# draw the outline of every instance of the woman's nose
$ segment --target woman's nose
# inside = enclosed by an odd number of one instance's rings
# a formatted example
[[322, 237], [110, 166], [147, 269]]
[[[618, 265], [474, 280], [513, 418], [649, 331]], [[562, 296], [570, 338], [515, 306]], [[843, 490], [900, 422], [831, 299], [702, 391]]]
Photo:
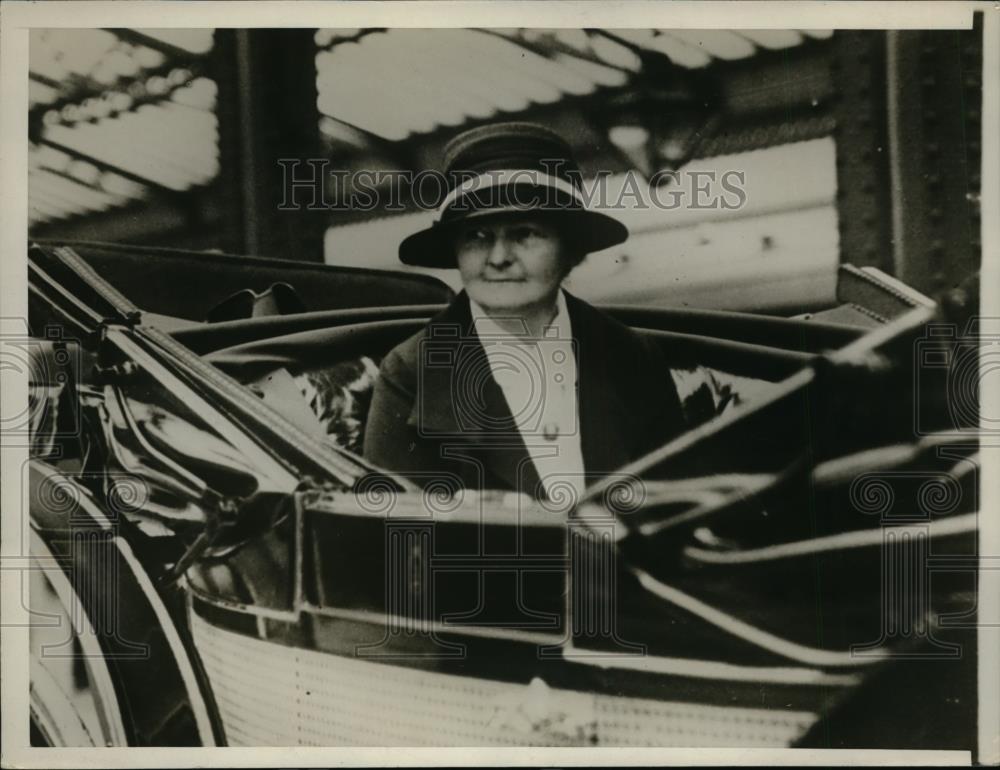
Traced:
[[504, 237], [497, 237], [494, 241], [489, 251], [488, 258], [488, 263], [495, 266], [500, 265], [505, 265], [511, 261], [510, 248], [509, 242]]

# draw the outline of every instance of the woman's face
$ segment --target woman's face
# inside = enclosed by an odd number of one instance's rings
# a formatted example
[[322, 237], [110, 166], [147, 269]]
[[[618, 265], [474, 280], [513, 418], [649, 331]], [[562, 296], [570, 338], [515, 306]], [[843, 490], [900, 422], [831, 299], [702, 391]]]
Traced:
[[455, 240], [457, 263], [463, 284], [470, 297], [485, 309], [510, 312], [554, 302], [559, 286], [569, 270], [569, 263], [558, 228], [541, 218], [522, 214], [515, 214], [508, 217], [493, 217], [481, 222], [469, 222], [458, 230]]

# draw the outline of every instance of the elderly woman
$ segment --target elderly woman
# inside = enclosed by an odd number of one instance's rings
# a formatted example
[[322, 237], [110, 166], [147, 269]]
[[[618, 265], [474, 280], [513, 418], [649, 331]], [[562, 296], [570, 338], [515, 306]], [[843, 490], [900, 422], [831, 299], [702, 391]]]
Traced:
[[562, 498], [647, 452], [684, 429], [684, 420], [676, 389], [657, 346], [560, 287], [566, 277], [587, 255], [625, 241], [628, 230], [617, 220], [587, 208], [582, 200], [579, 172], [567, 143], [549, 130], [532, 124], [509, 123], [474, 129], [455, 138], [446, 149], [446, 177], [454, 182], [433, 226], [402, 241], [399, 255], [404, 264], [458, 268], [464, 288], [449, 306], [417, 334], [397, 346], [383, 360], [366, 427], [363, 454], [378, 465], [404, 474], [424, 485], [435, 481], [472, 488], [517, 490], [538, 498]]

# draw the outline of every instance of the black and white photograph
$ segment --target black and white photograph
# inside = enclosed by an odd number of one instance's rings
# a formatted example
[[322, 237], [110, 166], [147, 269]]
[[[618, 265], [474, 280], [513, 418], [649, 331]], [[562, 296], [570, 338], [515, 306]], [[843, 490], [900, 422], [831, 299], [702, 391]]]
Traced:
[[[998, 104], [1000, 17], [994, 4], [902, 3], [772, 4], [756, 15], [733, 4], [526, 4], [406, 3], [190, 3], [190, 20], [151, 3], [3, 4], [2, 371], [4, 767], [147, 766], [151, 763], [336, 765], [733, 763], [1000, 764], [1000, 514], [995, 486], [1000, 439]], [[106, 748], [185, 749], [185, 754], [103, 753]]]

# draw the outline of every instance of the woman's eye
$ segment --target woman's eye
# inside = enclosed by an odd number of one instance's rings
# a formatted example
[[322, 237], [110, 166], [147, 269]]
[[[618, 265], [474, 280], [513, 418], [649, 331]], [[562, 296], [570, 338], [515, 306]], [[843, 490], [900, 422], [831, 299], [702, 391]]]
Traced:
[[487, 242], [489, 237], [487, 231], [480, 229], [465, 231], [462, 239], [463, 243], [471, 245], [483, 244]]
[[514, 238], [519, 242], [529, 241], [535, 238], [541, 237], [541, 231], [536, 228], [530, 227], [523, 227], [517, 229], [514, 233]]

